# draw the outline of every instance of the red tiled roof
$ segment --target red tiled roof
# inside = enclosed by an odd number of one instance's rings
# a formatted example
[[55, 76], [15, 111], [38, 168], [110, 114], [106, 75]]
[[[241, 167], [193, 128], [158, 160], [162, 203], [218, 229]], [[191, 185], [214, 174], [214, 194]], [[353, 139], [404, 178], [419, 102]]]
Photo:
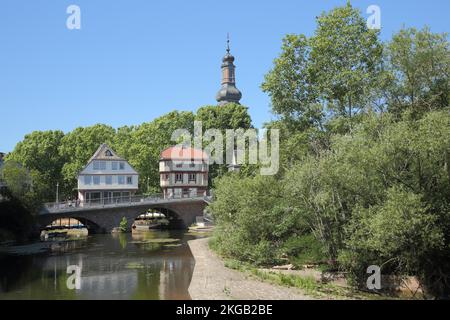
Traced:
[[174, 146], [168, 148], [161, 152], [161, 156], [160, 157], [161, 160], [168, 160], [166, 159], [175, 160], [192, 160], [190, 159], [199, 160], [207, 160], [208, 158], [207, 154], [202, 150], [193, 148], [191, 147], [186, 147]]

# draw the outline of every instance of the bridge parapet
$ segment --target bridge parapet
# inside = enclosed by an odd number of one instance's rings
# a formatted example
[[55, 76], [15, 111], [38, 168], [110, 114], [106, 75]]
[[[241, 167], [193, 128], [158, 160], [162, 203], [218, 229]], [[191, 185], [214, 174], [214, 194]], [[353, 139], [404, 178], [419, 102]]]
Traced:
[[202, 200], [208, 203], [208, 197], [200, 196], [191, 196], [188, 194], [184, 194], [179, 197], [174, 197], [166, 198], [161, 194], [156, 194], [152, 195], [143, 195], [127, 197], [121, 197], [106, 199], [95, 201], [68, 201], [49, 203], [45, 203], [39, 214], [54, 214], [72, 212], [78, 212], [96, 209], [119, 208], [133, 207], [144, 206], [150, 204], [161, 204], [181, 202], [188, 200]]
[[72, 206], [63, 206], [62, 203], [52, 204], [48, 204], [37, 217], [38, 226], [41, 230], [55, 220], [65, 218], [73, 218], [78, 220], [84, 225], [88, 227], [89, 232], [110, 232], [115, 228], [119, 226], [123, 218], [127, 218], [128, 230], [137, 217], [151, 210], [156, 210], [165, 214], [169, 219], [170, 224], [172, 228], [184, 229], [193, 224], [198, 216], [204, 216], [205, 210], [208, 204], [203, 196], [199, 197], [190, 197], [166, 199], [162, 197], [139, 197], [135, 197], [131, 201], [111, 204], [90, 204], [90, 206], [85, 205], [76, 207]]

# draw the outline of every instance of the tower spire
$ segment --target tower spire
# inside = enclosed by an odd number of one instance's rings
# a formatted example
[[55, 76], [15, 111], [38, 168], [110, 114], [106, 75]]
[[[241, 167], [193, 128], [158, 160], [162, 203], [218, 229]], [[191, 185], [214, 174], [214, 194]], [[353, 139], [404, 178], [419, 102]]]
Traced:
[[230, 54], [230, 40], [229, 33], [227, 33], [227, 47], [225, 56], [222, 60], [223, 62], [221, 66], [222, 70], [222, 75], [221, 88], [217, 94], [216, 99], [220, 105], [224, 105], [228, 103], [235, 103], [239, 104], [239, 100], [241, 99], [242, 95], [240, 91], [236, 88], [235, 79], [235, 73], [234, 56]]

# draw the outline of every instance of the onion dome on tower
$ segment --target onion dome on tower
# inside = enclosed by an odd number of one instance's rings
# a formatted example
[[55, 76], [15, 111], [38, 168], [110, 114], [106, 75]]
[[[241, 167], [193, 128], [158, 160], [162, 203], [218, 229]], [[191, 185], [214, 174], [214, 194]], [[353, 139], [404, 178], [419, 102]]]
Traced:
[[234, 56], [230, 54], [229, 37], [227, 39], [227, 52], [222, 61], [223, 61], [221, 66], [222, 70], [222, 75], [221, 88], [217, 94], [216, 99], [219, 105], [224, 105], [230, 103], [235, 103], [239, 104], [239, 102], [242, 97], [242, 93], [236, 88], [235, 81], [235, 73]]

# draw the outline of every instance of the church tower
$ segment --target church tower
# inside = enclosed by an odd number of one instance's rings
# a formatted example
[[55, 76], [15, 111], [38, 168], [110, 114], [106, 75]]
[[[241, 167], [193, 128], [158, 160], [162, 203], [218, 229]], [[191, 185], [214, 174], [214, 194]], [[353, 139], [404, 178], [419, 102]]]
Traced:
[[239, 104], [239, 102], [242, 97], [241, 92], [236, 88], [235, 77], [235, 67], [234, 62], [235, 58], [230, 54], [229, 37], [227, 39], [227, 53], [223, 58], [223, 62], [221, 66], [222, 71], [222, 75], [221, 88], [217, 94], [216, 99], [220, 107], [221, 106], [230, 103], [235, 103]]

